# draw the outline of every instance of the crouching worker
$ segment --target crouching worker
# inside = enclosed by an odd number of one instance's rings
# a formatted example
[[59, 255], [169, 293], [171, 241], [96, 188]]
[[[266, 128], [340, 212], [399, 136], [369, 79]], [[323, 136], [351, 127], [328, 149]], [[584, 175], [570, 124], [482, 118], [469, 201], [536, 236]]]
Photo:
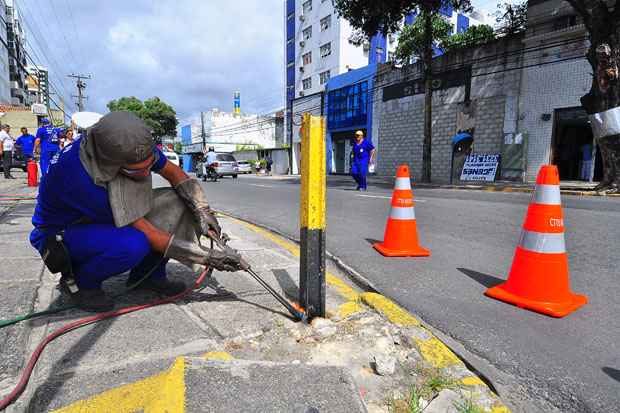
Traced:
[[[111, 112], [90, 128], [84, 136], [67, 146], [51, 160], [47, 177], [42, 182], [32, 222], [35, 228], [30, 235], [30, 242], [40, 253], [51, 272], [61, 273], [61, 288], [69, 292], [76, 305], [87, 311], [107, 311], [113, 309], [113, 303], [102, 291], [102, 282], [110, 277], [129, 271], [128, 286], [143, 280], [138, 287], [151, 290], [163, 295], [174, 296], [187, 288], [182, 282], [169, 280], [166, 276], [166, 263], [170, 257], [190, 266], [205, 265], [224, 271], [236, 271], [240, 269], [240, 256], [234, 252], [226, 253], [201, 247], [197, 240], [211, 230], [220, 235], [220, 227], [197, 180], [189, 178], [179, 167], [168, 161], [163, 154], [154, 144], [150, 131], [141, 119], [128, 112]], [[152, 189], [151, 172], [156, 172], [169, 181], [173, 188]]]

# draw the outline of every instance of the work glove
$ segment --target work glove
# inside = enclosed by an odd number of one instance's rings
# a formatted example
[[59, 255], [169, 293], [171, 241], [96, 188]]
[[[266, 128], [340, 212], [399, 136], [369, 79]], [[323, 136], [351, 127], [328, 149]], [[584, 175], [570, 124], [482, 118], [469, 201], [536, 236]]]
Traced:
[[216, 218], [207, 201], [203, 190], [198, 180], [194, 179], [187, 179], [176, 186], [175, 190], [178, 195], [185, 203], [191, 211], [200, 227], [202, 235], [208, 235], [209, 230], [215, 231], [219, 237], [221, 234], [221, 228]]
[[225, 251], [204, 248], [194, 242], [178, 239], [173, 235], [171, 238], [164, 254], [165, 258], [172, 258], [182, 262], [189, 261], [201, 265], [209, 266], [221, 271], [228, 271], [233, 272], [248, 268], [246, 264], [236, 250], [228, 249]]

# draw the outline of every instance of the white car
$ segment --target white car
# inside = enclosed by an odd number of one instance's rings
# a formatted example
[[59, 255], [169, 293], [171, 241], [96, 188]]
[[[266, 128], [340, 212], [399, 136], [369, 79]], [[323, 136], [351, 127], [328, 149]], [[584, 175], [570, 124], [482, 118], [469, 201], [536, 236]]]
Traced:
[[178, 155], [174, 152], [170, 152], [164, 151], [163, 153], [170, 162], [178, 166], [180, 166], [180, 161]]

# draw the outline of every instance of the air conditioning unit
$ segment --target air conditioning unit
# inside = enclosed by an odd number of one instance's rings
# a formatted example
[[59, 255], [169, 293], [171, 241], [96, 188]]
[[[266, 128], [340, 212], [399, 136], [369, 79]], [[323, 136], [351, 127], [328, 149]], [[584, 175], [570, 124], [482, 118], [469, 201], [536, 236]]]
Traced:
[[304, 70], [305, 70], [303, 66], [300, 66], [299, 69], [300, 72], [304, 72]]
[[305, 47], [305, 40], [304, 42], [303, 40], [299, 42], [300, 47], [303, 47], [301, 48]]
[[300, 97], [303, 97], [305, 95], [304, 91], [300, 91], [299, 94]]
[[302, 14], [299, 15], [299, 20], [303, 22], [304, 20], [305, 22], [305, 16]]

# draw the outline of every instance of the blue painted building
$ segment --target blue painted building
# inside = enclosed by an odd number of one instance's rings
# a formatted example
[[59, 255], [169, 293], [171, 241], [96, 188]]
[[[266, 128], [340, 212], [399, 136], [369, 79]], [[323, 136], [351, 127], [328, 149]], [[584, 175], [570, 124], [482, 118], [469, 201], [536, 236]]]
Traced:
[[374, 63], [361, 68], [331, 78], [327, 83], [325, 89], [325, 112], [327, 123], [326, 127], [327, 173], [349, 174], [351, 148], [355, 131], [362, 130], [365, 134], [366, 138], [372, 141], [372, 104], [371, 100], [374, 76], [378, 65]]
[[[181, 127], [181, 142], [183, 147], [186, 147], [192, 144], [192, 136], [191, 125], [188, 125]], [[183, 168], [185, 172], [190, 172], [192, 169], [192, 155], [189, 153], [185, 153], [182, 155], [183, 159]]]

